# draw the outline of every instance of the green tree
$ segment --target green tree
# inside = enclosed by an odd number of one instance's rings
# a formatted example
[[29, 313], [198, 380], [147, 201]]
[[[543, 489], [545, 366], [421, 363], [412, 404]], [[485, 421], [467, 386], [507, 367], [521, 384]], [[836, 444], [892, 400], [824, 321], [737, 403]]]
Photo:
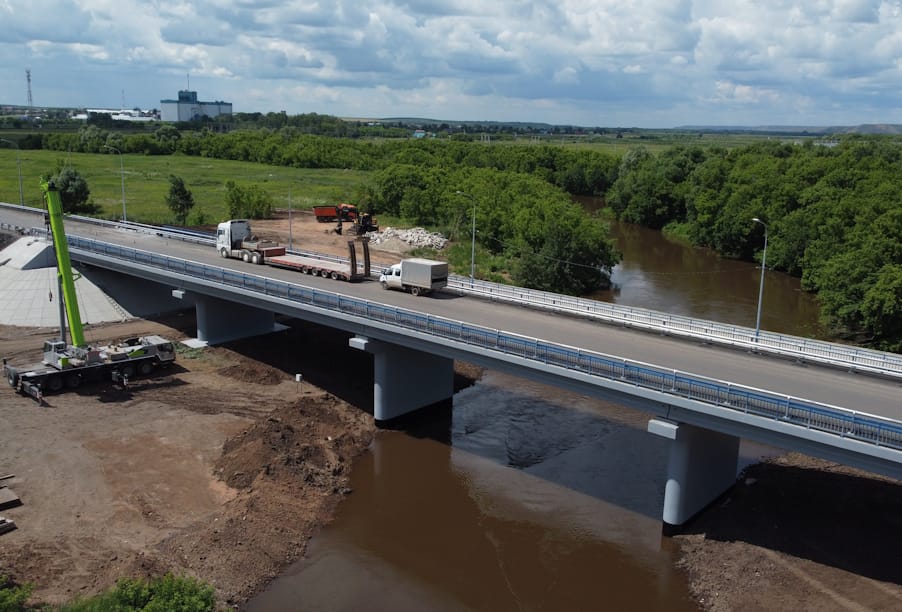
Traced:
[[231, 180], [226, 182], [226, 201], [231, 218], [263, 219], [272, 216], [273, 200], [269, 193], [258, 185], [240, 185]]
[[86, 180], [76, 169], [70, 166], [64, 166], [60, 163], [57, 167], [56, 173], [50, 176], [43, 177], [53, 184], [59, 190], [64, 214], [93, 214], [99, 212], [99, 208], [90, 199], [90, 189]]
[[177, 223], [181, 225], [185, 225], [189, 213], [195, 204], [193, 196], [190, 190], [186, 187], [182, 178], [171, 174], [169, 178], [170, 186], [169, 192], [166, 198], [166, 203], [169, 208], [175, 215]]

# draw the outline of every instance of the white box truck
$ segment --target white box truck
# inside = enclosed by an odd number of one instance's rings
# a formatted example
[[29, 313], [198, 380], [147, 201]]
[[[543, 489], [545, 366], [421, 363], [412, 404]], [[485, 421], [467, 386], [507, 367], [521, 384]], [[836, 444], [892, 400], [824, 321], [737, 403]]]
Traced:
[[383, 270], [379, 280], [384, 289], [394, 288], [408, 291], [415, 296], [441, 289], [447, 285], [448, 277], [448, 263], [444, 262], [418, 258], [406, 259]]

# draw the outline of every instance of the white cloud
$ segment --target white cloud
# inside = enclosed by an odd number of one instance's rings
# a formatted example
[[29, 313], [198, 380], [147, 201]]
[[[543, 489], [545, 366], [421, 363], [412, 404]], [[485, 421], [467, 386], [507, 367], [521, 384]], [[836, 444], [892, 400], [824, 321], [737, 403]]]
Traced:
[[[815, 123], [902, 122], [896, 91], [902, 75], [902, 12], [899, 0], [818, 0], [799, 4], [778, 0], [417, 0], [258, 0], [139, 1], [133, 0], [0, 0], [0, 52], [6, 60], [0, 68], [0, 83], [22, 83], [22, 67], [32, 67], [36, 103], [56, 105], [116, 106], [123, 88], [134, 105], [153, 107], [185, 86], [186, 73], [202, 99], [229, 99], [238, 111], [316, 112], [360, 116], [417, 116], [544, 121], [588, 125], [674, 125], [690, 123]], [[24, 103], [15, 86], [0, 103]]]

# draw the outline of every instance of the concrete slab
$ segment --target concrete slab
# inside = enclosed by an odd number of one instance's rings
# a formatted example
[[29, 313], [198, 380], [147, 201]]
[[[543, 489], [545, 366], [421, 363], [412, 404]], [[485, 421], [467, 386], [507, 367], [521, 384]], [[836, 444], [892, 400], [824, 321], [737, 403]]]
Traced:
[[16, 507], [22, 505], [20, 498], [10, 489], [6, 487], [0, 489], [0, 510]]
[[[0, 324], [25, 327], [59, 327], [59, 295], [55, 258], [47, 240], [23, 236], [0, 251]], [[76, 290], [82, 322], [86, 325], [121, 321], [181, 310], [193, 304], [171, 298], [171, 288], [160, 287], [160, 291], [148, 290], [150, 286], [146, 280], [127, 276], [96, 268], [81, 266], [73, 268], [76, 274]]]

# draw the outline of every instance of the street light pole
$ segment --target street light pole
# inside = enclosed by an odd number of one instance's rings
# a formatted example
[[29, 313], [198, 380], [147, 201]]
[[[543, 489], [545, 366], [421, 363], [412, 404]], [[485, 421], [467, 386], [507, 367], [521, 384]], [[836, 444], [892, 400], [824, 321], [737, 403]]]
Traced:
[[291, 187], [289, 184], [288, 191], [288, 247], [289, 251], [292, 250], [292, 210], [291, 191]]
[[14, 145], [16, 148], [16, 155], [18, 178], [19, 198], [19, 202], [20, 206], [24, 206], [24, 201], [22, 181], [21, 166], [19, 147], [17, 143], [13, 141], [5, 139], [0, 139], [0, 141], [8, 143]]
[[766, 255], [768, 240], [768, 229], [766, 224], [758, 218], [756, 217], [751, 220], [764, 226], [764, 245], [762, 257], [760, 282], [756, 321], [755, 336], [756, 340], [759, 337], [762, 308], [762, 303], [764, 283], [764, 278], [766, 266]]
[[476, 201], [475, 197], [467, 193], [460, 191], [455, 192], [469, 198], [473, 202], [472, 219], [471, 248], [471, 268], [470, 275], [471, 287], [473, 287], [475, 280], [475, 245], [476, 223]]
[[104, 145], [104, 147], [112, 150], [118, 153], [120, 158], [120, 172], [121, 180], [122, 202], [122, 222], [127, 223], [126, 206], [125, 192], [124, 181], [124, 168], [123, 157], [121, 152], [118, 148], [108, 145]]

